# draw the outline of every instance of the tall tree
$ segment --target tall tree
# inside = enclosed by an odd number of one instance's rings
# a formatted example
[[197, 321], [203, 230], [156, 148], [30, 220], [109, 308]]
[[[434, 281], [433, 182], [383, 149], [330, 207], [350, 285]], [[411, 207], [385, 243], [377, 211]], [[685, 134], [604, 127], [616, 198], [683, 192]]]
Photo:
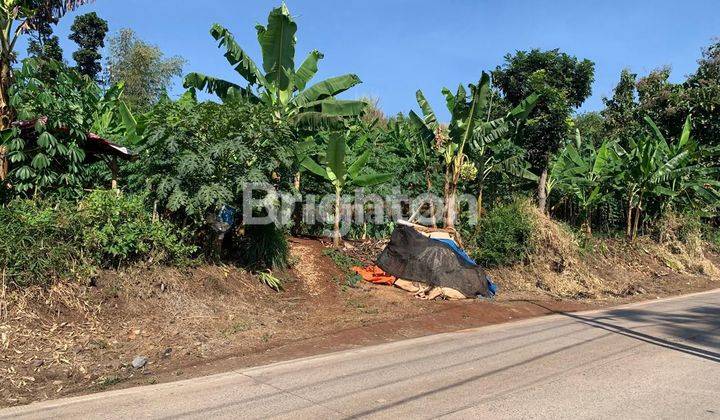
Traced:
[[685, 84], [686, 89], [685, 100], [689, 109], [693, 116], [694, 128], [694, 134], [700, 144], [707, 145], [720, 146], [720, 38], [703, 51], [702, 56], [698, 63], [698, 70], [688, 78]]
[[160, 99], [171, 85], [173, 78], [181, 75], [185, 60], [178, 56], [166, 58], [158, 46], [151, 45], [139, 39], [132, 29], [123, 29], [109, 41], [109, 56], [107, 60], [107, 78], [110, 84], [124, 82], [125, 90], [125, 100], [136, 110], [146, 110]]
[[604, 123], [607, 134], [612, 138], [618, 139], [623, 145], [627, 145], [628, 140], [632, 137], [635, 136], [640, 128], [638, 104], [636, 98], [636, 92], [637, 74], [632, 73], [627, 69], [623, 69], [620, 76], [620, 79], [614, 90], [612, 98], [602, 98], [605, 106], [601, 113], [604, 118]]
[[640, 113], [638, 121], [642, 122], [642, 118], [648, 116], [655, 122], [663, 134], [670, 137], [678, 137], [681, 133], [684, 121], [688, 113], [687, 107], [683, 105], [683, 85], [670, 82], [671, 69], [668, 65], [650, 72], [647, 76], [638, 79], [637, 86], [639, 104], [638, 108]]
[[20, 36], [32, 29], [32, 20], [44, 12], [59, 19], [68, 12], [83, 4], [91, 2], [91, 0], [4, 0], [0, 3], [0, 130], [8, 128], [14, 118], [14, 112], [9, 102], [9, 89], [13, 81], [12, 65], [16, 62], [15, 45]]
[[53, 26], [57, 24], [60, 19], [48, 7], [42, 7], [42, 1], [36, 1], [34, 2], [39, 8], [38, 12], [31, 18], [28, 21], [30, 39], [27, 50], [28, 55], [44, 60], [63, 61], [63, 52], [60, 46], [58, 37], [53, 32]]
[[505, 65], [497, 67], [493, 74], [493, 82], [503, 93], [508, 101], [514, 105], [519, 105], [521, 101], [532, 93], [538, 93], [540, 97], [520, 137], [533, 165], [540, 173], [538, 184], [538, 203], [540, 210], [546, 211], [547, 194], [546, 186], [550, 156], [555, 153], [567, 135], [570, 127], [569, 119], [574, 109], [578, 108], [591, 94], [591, 86], [594, 79], [594, 63], [589, 60], [579, 60], [575, 57], [561, 52], [557, 49], [546, 51], [536, 49], [529, 51], [519, 51], [514, 55], [509, 54], [505, 56]]
[[100, 73], [102, 69], [100, 49], [105, 46], [105, 37], [108, 31], [108, 25], [107, 21], [99, 17], [95, 12], [92, 12], [76, 17], [71, 28], [71, 32], [69, 39], [75, 42], [79, 46], [78, 50], [73, 53], [73, 58], [76, 63], [78, 71], [96, 81], [100, 81]]

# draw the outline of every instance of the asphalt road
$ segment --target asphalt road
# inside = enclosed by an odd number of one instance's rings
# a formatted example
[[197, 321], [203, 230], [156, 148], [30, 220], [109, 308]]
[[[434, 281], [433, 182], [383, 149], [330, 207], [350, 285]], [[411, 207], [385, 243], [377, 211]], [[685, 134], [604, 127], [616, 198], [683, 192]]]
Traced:
[[560, 314], [537, 319], [368, 347], [180, 382], [135, 388], [49, 402], [0, 411], [0, 418], [216, 418], [346, 418], [350, 417], [399, 418], [666, 418], [720, 418], [720, 291], [588, 313]]

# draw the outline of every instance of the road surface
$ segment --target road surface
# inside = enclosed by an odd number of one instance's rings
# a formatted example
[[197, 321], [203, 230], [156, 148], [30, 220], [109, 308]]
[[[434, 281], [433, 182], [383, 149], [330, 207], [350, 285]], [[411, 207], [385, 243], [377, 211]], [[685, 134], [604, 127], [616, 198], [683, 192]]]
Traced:
[[593, 312], [555, 315], [543, 318], [397, 342], [297, 360], [186, 381], [116, 391], [37, 404], [0, 411], [0, 418], [206, 418], [416, 418], [674, 418], [720, 418], [720, 290], [696, 295]]

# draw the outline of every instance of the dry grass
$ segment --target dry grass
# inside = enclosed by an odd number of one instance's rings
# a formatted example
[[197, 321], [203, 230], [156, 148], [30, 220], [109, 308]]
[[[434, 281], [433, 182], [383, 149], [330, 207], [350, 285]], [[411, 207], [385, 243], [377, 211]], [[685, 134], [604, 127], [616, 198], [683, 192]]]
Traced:
[[[132, 370], [123, 370], [134, 356], [141, 354], [158, 361], [167, 347], [200, 360], [207, 356], [210, 348], [227, 348], [235, 340], [261, 344], [261, 333], [257, 327], [276, 314], [273, 309], [263, 308], [262, 302], [276, 300], [272, 291], [258, 283], [250, 274], [236, 268], [207, 266], [189, 270], [138, 267], [121, 271], [100, 272], [97, 281], [99, 288], [73, 283], [57, 283], [46, 289], [34, 287], [9, 291], [3, 300], [6, 307], [5, 317], [0, 319], [0, 398], [0, 406], [26, 402], [19, 396], [32, 394], [41, 400], [64, 394], [69, 389], [92, 389], [104, 383], [109, 375], [132, 376]], [[226, 333], [227, 325], [248, 325]]]
[[309, 248], [308, 244], [298, 243], [292, 246], [291, 251], [291, 256], [296, 262], [295, 268], [303, 285], [311, 296], [319, 296], [324, 290], [327, 283], [327, 275], [321, 267], [320, 263], [316, 261], [317, 257]]
[[595, 298], [604, 293], [611, 292], [604, 281], [589, 270], [580, 257], [578, 241], [570, 231], [543, 214], [534, 206], [528, 204], [526, 210], [532, 214], [535, 221], [535, 232], [533, 243], [535, 251], [526, 263], [521, 263], [509, 268], [497, 270], [496, 276], [501, 284], [510, 290], [527, 291], [535, 291], [540, 290], [555, 297], [568, 298]]
[[536, 233], [533, 239], [535, 251], [528, 261], [514, 266], [491, 271], [502, 287], [512, 291], [540, 291], [559, 298], [586, 299], [601, 299], [646, 293], [649, 289], [665, 287], [663, 283], [676, 276], [701, 276], [720, 279], [720, 271], [703, 253], [702, 241], [681, 242], [676, 238], [666, 234], [664, 243], [660, 244], [648, 238], [642, 238], [632, 244], [619, 240], [589, 238], [585, 247], [581, 247], [578, 239], [572, 231], [543, 214], [529, 203], [526, 210], [536, 219]]

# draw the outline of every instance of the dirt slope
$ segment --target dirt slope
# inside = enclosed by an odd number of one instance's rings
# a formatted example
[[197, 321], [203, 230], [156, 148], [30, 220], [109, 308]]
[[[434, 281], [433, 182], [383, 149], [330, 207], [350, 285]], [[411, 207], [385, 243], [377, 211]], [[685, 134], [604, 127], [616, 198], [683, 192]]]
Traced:
[[[284, 280], [285, 290], [279, 294], [260, 284], [255, 276], [234, 267], [204, 266], [183, 270], [144, 266], [119, 272], [102, 272], [95, 285], [59, 284], [49, 290], [31, 289], [11, 293], [3, 298], [8, 313], [0, 313], [0, 407], [127, 386], [173, 380], [345, 348], [514, 320], [559, 311], [588, 309], [626, 301], [717, 287], [713, 277], [666, 266], [662, 259], [641, 251], [626, 259], [626, 249], [591, 258], [598, 266], [584, 265], [582, 269], [598, 279], [606, 278], [615, 291], [621, 284], [633, 287], [622, 293], [608, 293], [581, 283], [577, 265], [558, 271], [558, 263], [551, 258], [508, 270], [492, 271], [502, 290], [498, 301], [421, 301], [396, 288], [361, 284], [354, 288], [343, 285], [345, 276], [324, 253], [324, 245], [313, 239], [293, 239], [291, 243], [295, 264], [293, 270], [277, 274]], [[149, 359], [145, 366], [136, 370], [131, 364], [137, 355]], [[564, 300], [555, 297], [563, 295], [596, 299]], [[558, 284], [575, 284], [564, 294]], [[575, 265], [587, 259], [578, 255]], [[594, 294], [574, 293], [592, 289]]]

